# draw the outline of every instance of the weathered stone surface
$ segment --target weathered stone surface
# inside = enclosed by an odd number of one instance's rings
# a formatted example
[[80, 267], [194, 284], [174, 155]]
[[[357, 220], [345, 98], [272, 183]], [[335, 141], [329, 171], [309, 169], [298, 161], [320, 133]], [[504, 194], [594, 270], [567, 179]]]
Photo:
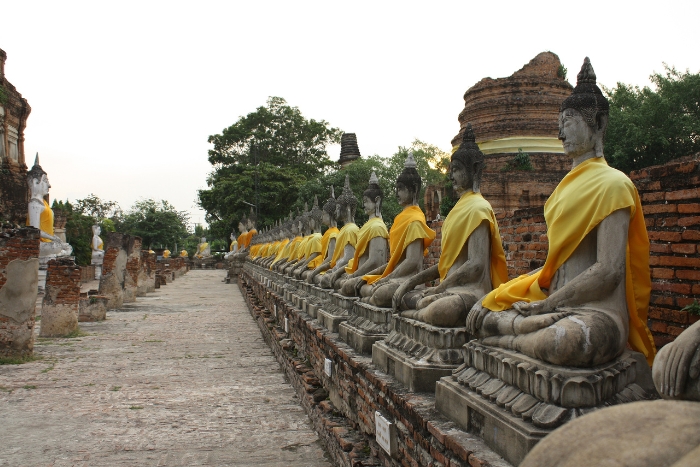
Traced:
[[14, 259], [4, 267], [4, 283], [0, 291], [0, 356], [19, 356], [30, 354], [33, 349], [33, 333], [35, 322], [34, 316], [38, 286], [38, 273], [39, 263], [37, 258], [25, 260]]
[[119, 313], [110, 312], [107, 321], [80, 324], [87, 336], [75, 339], [40, 340], [34, 352], [44, 359], [22, 365], [0, 365], [0, 403], [4, 428], [0, 448], [0, 463], [9, 465], [102, 466], [164, 465], [171, 466], [213, 465], [301, 466], [331, 466], [297, 398], [263, 339], [237, 288], [222, 283], [220, 271], [193, 271], [169, 286], [129, 304]]
[[80, 297], [79, 308], [78, 322], [88, 322], [101, 321], [105, 319], [107, 310], [106, 305], [108, 300], [107, 297], [96, 295], [88, 295], [90, 296]]
[[108, 297], [107, 309], [117, 309], [122, 307], [124, 300], [124, 286], [126, 278], [126, 268], [129, 255], [130, 236], [115, 232], [111, 232], [106, 235], [105, 244], [105, 254], [99, 288], [99, 294]]
[[569, 422], [539, 442], [522, 462], [520, 467], [571, 467], [605, 465], [625, 467], [689, 466], [698, 465], [700, 440], [700, 404], [695, 402], [661, 401], [646, 401], [606, 408]]

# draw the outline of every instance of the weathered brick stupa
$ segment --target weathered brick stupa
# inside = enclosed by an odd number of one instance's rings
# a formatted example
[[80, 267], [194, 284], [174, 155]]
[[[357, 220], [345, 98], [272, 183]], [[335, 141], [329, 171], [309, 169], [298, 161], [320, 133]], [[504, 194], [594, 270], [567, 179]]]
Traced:
[[24, 144], [24, 129], [31, 109], [27, 101], [5, 77], [5, 63], [7, 56], [4, 50], [0, 49], [0, 219], [14, 223], [24, 225], [27, 214], [28, 193], [27, 176], [27, 167], [25, 163]]
[[342, 168], [345, 167], [361, 157], [357, 142], [357, 138], [355, 133], [344, 133], [341, 137], [341, 149], [340, 156], [338, 161]]
[[[551, 52], [542, 52], [510, 77], [497, 79], [485, 78], [467, 90], [464, 96], [465, 106], [459, 116], [460, 132], [452, 139], [452, 147], [458, 147], [467, 123], [471, 123], [475, 133], [476, 141], [487, 159], [480, 191], [497, 212], [543, 205], [555, 187], [571, 167], [571, 161], [564, 154], [562, 145], [558, 138], [558, 116], [560, 103], [572, 92], [572, 86], [565, 78], [565, 74], [558, 56]], [[529, 155], [531, 170], [523, 170], [523, 156], [516, 160], [519, 150]]]

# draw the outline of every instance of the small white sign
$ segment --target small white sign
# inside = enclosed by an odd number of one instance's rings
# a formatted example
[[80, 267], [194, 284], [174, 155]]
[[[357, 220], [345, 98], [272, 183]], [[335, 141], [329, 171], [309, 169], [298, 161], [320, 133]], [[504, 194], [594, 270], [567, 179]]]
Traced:
[[325, 357], [324, 366], [324, 370], [325, 374], [329, 377], [331, 377], [332, 373], [332, 362], [330, 359], [326, 358]]
[[376, 441], [384, 450], [392, 456], [395, 454], [396, 448], [396, 438], [393, 434], [393, 424], [383, 417], [379, 411], [375, 411], [375, 421]]
[[284, 322], [284, 328], [286, 333], [289, 333], [289, 321], [287, 317], [285, 317]]
[[277, 306], [275, 303], [274, 308], [274, 313], [276, 319], [277, 317]]

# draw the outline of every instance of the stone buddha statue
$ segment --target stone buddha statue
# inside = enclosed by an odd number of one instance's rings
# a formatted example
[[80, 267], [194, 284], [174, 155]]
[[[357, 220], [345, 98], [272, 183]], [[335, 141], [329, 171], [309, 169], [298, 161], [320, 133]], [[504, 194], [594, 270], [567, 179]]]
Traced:
[[[484, 162], [484, 156], [475, 142], [475, 138], [472, 128], [468, 123], [461, 145], [451, 158], [449, 177], [459, 200], [447, 216], [442, 226], [441, 253], [439, 263], [403, 282], [393, 296], [393, 307], [396, 312], [402, 309], [401, 316], [421, 321], [439, 327], [460, 327], [464, 325], [467, 314], [478, 299], [507, 280], [507, 269], [497, 222], [491, 205], [481, 195], [479, 190]], [[440, 278], [439, 286], [413, 290], [415, 286]]]
[[197, 251], [194, 257], [198, 259], [203, 259], [211, 257], [210, 244], [206, 241], [206, 237], [202, 237], [200, 243], [198, 244]]
[[229, 259], [235, 254], [238, 252], [238, 244], [236, 235], [235, 230], [233, 230], [230, 235], [231, 244], [230, 245], [229, 252], [224, 255], [224, 259]]
[[170, 250], [166, 248], [163, 252], [163, 258], [166, 259], [170, 258], [171, 254], [171, 252]]
[[189, 256], [187, 251], [185, 249], [181, 250], [181, 251], [179, 256], [185, 258]]
[[609, 362], [622, 354], [627, 345], [644, 355], [650, 365], [656, 353], [654, 343], [646, 324], [650, 292], [649, 245], [641, 204], [636, 188], [626, 175], [608, 166], [603, 155], [603, 141], [608, 120], [609, 104], [596, 84], [596, 77], [587, 57], [579, 73], [573, 94], [561, 104], [559, 118], [559, 136], [566, 154], [572, 158], [572, 169], [557, 186], [544, 207], [550, 245], [546, 261], [541, 269], [503, 284], [477, 302], [467, 317], [467, 329], [485, 345], [514, 350], [533, 358], [556, 365], [575, 367], [591, 367]]
[[337, 200], [337, 211], [336, 218], [341, 220], [345, 223], [338, 233], [330, 263], [330, 269], [326, 271], [321, 280], [319, 285], [323, 288], [334, 288], [335, 283], [340, 276], [345, 273], [345, 267], [354, 256], [359, 230], [354, 220], [357, 204], [357, 200], [350, 186], [349, 177], [350, 176], [346, 175], [344, 187], [340, 195]]
[[314, 204], [308, 216], [308, 224], [310, 232], [305, 247], [303, 258], [291, 273], [295, 277], [305, 280], [311, 272], [309, 268], [313, 269], [321, 262], [322, 244], [323, 237], [320, 232], [322, 226], [323, 212], [318, 204], [318, 197], [314, 196]]
[[257, 216], [253, 208], [251, 206], [249, 215], [246, 221], [246, 226], [247, 232], [246, 239], [246, 243], [245, 247], [249, 248], [253, 237], [258, 234], [258, 231], [256, 230]]
[[388, 240], [389, 235], [381, 215], [381, 206], [384, 196], [376, 174], [372, 172], [368, 187], [363, 194], [363, 205], [365, 212], [368, 216], [368, 220], [358, 232], [354, 255], [345, 268], [345, 274], [335, 281], [334, 287], [343, 295], [349, 297], [357, 296], [363, 283], [363, 276], [372, 272], [386, 264], [388, 248]]
[[303, 238], [302, 235], [302, 216], [297, 209], [297, 216], [290, 222], [289, 229], [289, 235], [290, 233], [289, 241], [282, 251], [279, 260], [276, 259], [274, 267], [277, 271], [283, 273], [291, 261], [296, 258], [298, 247]]
[[323, 274], [329, 269], [339, 231], [337, 227], [337, 204], [334, 193], [334, 187], [330, 186], [330, 196], [323, 206], [322, 211], [322, 224], [328, 227], [321, 240], [321, 250], [322, 262], [310, 271], [306, 279], [308, 283], [319, 285]]
[[427, 226], [424, 214], [418, 205], [418, 197], [420, 193], [422, 181], [416, 169], [416, 164], [413, 154], [409, 152], [404, 169], [397, 179], [396, 184], [396, 195], [403, 210], [395, 218], [389, 233], [389, 243], [390, 255], [388, 263], [361, 277], [365, 284], [361, 286], [360, 293], [363, 302], [380, 307], [390, 307], [392, 303], [392, 297], [401, 284], [423, 270], [423, 257], [435, 237], [435, 232]]
[[100, 263], [104, 256], [104, 249], [103, 251], [104, 244], [101, 238], [100, 239], [101, 227], [97, 224], [92, 226], [93, 237], [91, 241], [92, 259], [93, 264], [96, 264], [95, 261], [100, 259]]
[[297, 235], [298, 239], [290, 248], [290, 255], [286, 265], [284, 268], [284, 273], [290, 276], [292, 271], [303, 259], [306, 247], [309, 240], [310, 230], [308, 203], [304, 203], [304, 210], [297, 220], [298, 224], [298, 231]]
[[60, 238], [54, 235], [54, 219], [53, 212], [49, 205], [44, 198], [49, 192], [51, 186], [46, 173], [39, 164], [39, 157], [37, 152], [33, 168], [27, 172], [30, 197], [28, 208], [27, 225], [34, 227], [40, 230], [40, 247], [39, 256], [47, 261], [52, 258], [59, 257], [70, 256], [72, 252], [72, 247], [69, 243], [64, 243]]
[[289, 243], [294, 237], [292, 232], [293, 217], [291, 211], [289, 218], [281, 224], [279, 231], [277, 251], [276, 251], [275, 255], [271, 255], [265, 265], [269, 265], [270, 269], [275, 268], [277, 263], [287, 258], [289, 254]]

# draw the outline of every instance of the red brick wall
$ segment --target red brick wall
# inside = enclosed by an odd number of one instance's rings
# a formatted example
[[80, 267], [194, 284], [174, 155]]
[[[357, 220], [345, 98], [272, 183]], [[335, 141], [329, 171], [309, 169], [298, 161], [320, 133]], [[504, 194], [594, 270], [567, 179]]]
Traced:
[[652, 291], [649, 313], [649, 324], [658, 347], [670, 342], [699, 317], [681, 309], [700, 298], [700, 257], [698, 253], [698, 242], [700, 238], [700, 161], [693, 160], [646, 168], [629, 174], [640, 192], [650, 243], [650, 263], [652, 279]]
[[74, 305], [77, 311], [80, 299], [81, 274], [81, 270], [72, 259], [64, 258], [50, 260], [48, 265], [45, 297], [55, 297], [50, 303], [54, 305]]
[[39, 239], [40, 231], [37, 229], [29, 227], [19, 229], [6, 231], [0, 234], [0, 288], [5, 285], [6, 279], [5, 271], [8, 263], [16, 259], [25, 260], [32, 258], [38, 258], [39, 254]]

